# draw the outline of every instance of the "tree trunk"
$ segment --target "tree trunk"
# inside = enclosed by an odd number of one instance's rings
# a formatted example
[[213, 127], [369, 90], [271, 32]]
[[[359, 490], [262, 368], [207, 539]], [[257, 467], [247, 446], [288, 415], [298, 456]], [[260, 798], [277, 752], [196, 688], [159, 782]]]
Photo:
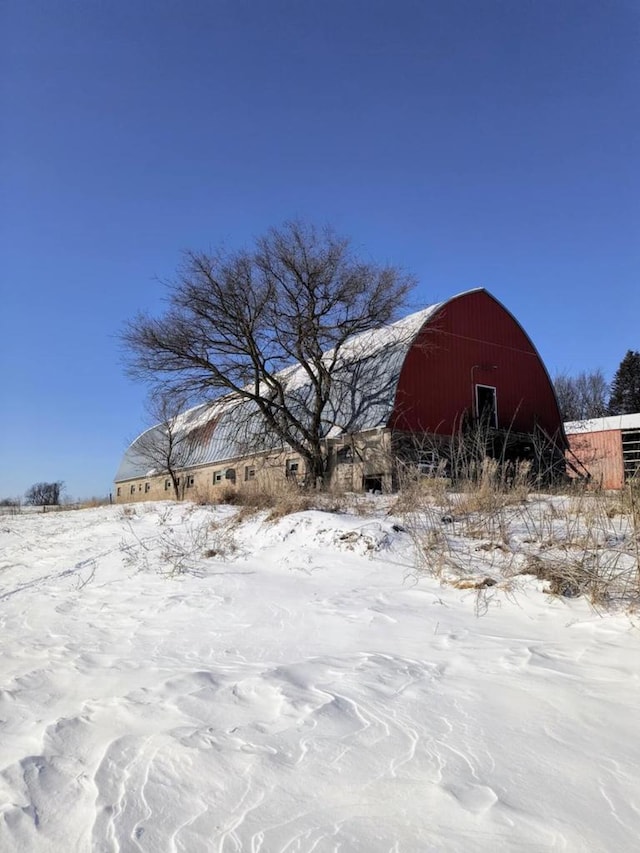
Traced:
[[324, 490], [327, 486], [328, 460], [328, 456], [321, 446], [312, 449], [306, 459], [306, 463], [308, 475], [308, 480], [311, 487], [316, 490]]
[[178, 479], [176, 475], [171, 471], [170, 476], [171, 478], [176, 502], [180, 502], [179, 486]]

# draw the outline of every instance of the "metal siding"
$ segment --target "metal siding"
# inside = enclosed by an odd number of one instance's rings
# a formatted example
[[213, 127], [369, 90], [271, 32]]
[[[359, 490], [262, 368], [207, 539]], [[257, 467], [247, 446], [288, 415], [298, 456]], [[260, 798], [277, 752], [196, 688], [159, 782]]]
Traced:
[[448, 302], [426, 325], [410, 349], [401, 373], [391, 425], [401, 429], [448, 434], [455, 432], [464, 413], [471, 410], [475, 384], [482, 384], [496, 387], [499, 427], [529, 433], [537, 423], [551, 436], [562, 435], [562, 424], [554, 391], [546, 369], [527, 335], [511, 314], [485, 291], [472, 291]]
[[[385, 327], [361, 333], [345, 343], [334, 370], [330, 399], [324, 413], [323, 431], [326, 437], [356, 433], [385, 426], [392, 412], [400, 373], [412, 342], [429, 317], [441, 307], [437, 303]], [[244, 456], [266, 443], [262, 449], [280, 449], [282, 440], [264, 433], [263, 422], [255, 404], [228, 395], [214, 402], [194, 407], [179, 416], [179, 431], [189, 433], [190, 457], [182, 467], [219, 463]], [[116, 482], [150, 476], [155, 469], [144, 452], [144, 445], [152, 430], [163, 431], [159, 425], [135, 439], [125, 453], [115, 478]], [[293, 366], [281, 372], [280, 377], [286, 387], [290, 409], [308, 405], [311, 392], [308, 375], [301, 366]], [[324, 355], [330, 361], [333, 354], [329, 352]]]
[[605, 431], [568, 434], [567, 438], [571, 452], [579, 459], [591, 476], [594, 483], [605, 489], [621, 489], [624, 485], [624, 472], [621, 435], [620, 430], [607, 430]]

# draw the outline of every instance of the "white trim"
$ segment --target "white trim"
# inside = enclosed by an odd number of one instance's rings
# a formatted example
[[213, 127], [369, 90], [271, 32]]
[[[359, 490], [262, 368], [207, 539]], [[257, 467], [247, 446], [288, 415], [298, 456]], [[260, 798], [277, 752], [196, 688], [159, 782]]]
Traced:
[[564, 426], [566, 434], [579, 434], [591, 432], [596, 432], [612, 430], [640, 429], [640, 413], [617, 415], [585, 420], [566, 422]]
[[482, 414], [480, 411], [478, 397], [478, 388], [484, 388], [491, 389], [494, 393], [494, 409], [493, 413], [494, 417], [491, 426], [497, 429], [498, 425], [497, 390], [496, 386], [492, 386], [484, 383], [475, 383], [475, 406], [476, 416], [479, 420]]

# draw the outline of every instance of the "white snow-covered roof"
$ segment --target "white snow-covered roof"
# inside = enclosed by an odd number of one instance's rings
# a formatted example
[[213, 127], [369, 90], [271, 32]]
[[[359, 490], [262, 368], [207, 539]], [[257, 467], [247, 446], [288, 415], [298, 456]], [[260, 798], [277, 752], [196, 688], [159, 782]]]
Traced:
[[565, 431], [568, 435], [575, 434], [615, 430], [640, 429], [640, 413], [635, 413], [631, 414], [608, 416], [585, 420], [566, 422], [564, 425]]
[[[332, 382], [331, 396], [324, 413], [324, 435], [331, 438], [385, 426], [392, 413], [400, 373], [409, 349], [424, 325], [447, 303], [442, 302], [427, 307], [384, 327], [363, 332], [346, 341], [339, 354]], [[223, 462], [248, 455], [249, 449], [260, 442], [261, 418], [254, 404], [248, 401], [239, 401], [232, 396], [226, 396], [210, 404], [202, 404], [178, 416], [185, 428], [196, 436], [186, 467]], [[154, 430], [162, 430], [157, 425], [139, 436], [126, 451], [115, 478], [116, 482], [150, 475], [150, 470], [156, 466], [150, 463], [143, 446]], [[282, 371], [279, 375], [284, 380], [293, 405], [304, 406], [305, 399], [311, 392], [307, 373], [302, 366], [295, 365]], [[324, 357], [328, 362], [333, 356], [335, 351], [329, 350]], [[205, 429], [214, 420], [213, 428]]]

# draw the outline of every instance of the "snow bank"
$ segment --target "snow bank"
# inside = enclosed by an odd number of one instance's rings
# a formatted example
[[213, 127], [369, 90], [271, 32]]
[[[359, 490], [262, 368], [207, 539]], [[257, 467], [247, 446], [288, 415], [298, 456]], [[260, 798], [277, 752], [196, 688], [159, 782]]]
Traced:
[[263, 853], [303, 851], [398, 851], [634, 850], [640, 823], [640, 749], [638, 738], [640, 636], [628, 616], [595, 616], [584, 602], [543, 596], [540, 583], [528, 578], [514, 594], [492, 589], [489, 609], [478, 619], [475, 593], [447, 587], [413, 573], [411, 544], [389, 519], [308, 512], [284, 518], [271, 526], [256, 518], [229, 534], [229, 509], [147, 504], [129, 512], [117, 507], [0, 519], [0, 617], [3, 635], [0, 701], [0, 850], [7, 851], [204, 851]]

